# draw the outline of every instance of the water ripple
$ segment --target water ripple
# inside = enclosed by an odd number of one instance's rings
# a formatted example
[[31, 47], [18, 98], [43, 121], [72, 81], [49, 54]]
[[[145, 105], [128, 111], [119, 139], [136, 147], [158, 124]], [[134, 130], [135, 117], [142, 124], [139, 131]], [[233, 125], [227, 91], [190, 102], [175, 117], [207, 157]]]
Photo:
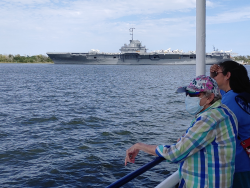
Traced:
[[[186, 84], [195, 76], [195, 66], [102, 66], [92, 65], [88, 66], [29, 64], [1, 64], [0, 77], [1, 96], [0, 101], [0, 168], [1, 174], [0, 183], [2, 187], [105, 187], [120, 178], [152, 160], [154, 157], [141, 152], [138, 156], [135, 164], [124, 165], [125, 150], [136, 142], [144, 142], [150, 144], [170, 144], [175, 143], [177, 139], [187, 128], [193, 117], [184, 110], [184, 96], [174, 93], [177, 88]], [[123, 187], [154, 187], [172, 172], [176, 170], [178, 166], [166, 162], [162, 163], [125, 185]], [[250, 66], [246, 66], [249, 71]]]

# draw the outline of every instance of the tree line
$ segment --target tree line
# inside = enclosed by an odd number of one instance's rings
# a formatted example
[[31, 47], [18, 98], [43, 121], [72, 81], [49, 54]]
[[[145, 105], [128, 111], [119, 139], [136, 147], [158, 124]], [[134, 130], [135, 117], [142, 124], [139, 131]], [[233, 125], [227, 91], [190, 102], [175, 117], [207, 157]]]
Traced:
[[235, 61], [243, 61], [245, 63], [250, 64], [250, 56], [248, 55], [246, 56], [237, 56], [233, 57]]
[[44, 55], [25, 56], [22, 56], [18, 54], [17, 55], [13, 55], [9, 54], [10, 55], [4, 55], [0, 54], [0, 62], [21, 63], [53, 63], [53, 62], [48, 56]]

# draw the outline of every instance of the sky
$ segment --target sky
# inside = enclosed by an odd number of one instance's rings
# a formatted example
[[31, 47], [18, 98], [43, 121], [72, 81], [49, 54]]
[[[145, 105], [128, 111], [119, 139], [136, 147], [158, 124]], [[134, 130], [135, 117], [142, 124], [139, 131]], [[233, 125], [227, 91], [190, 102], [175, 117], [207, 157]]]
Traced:
[[[185, 52], [196, 50], [196, 0], [86, 0], [0, 0], [0, 54], [8, 54], [33, 55], [46, 54], [46, 52], [87, 52], [93, 49], [97, 49], [103, 52], [119, 52], [120, 47], [131, 40], [129, 29], [134, 27], [134, 39], [142, 42], [148, 50], [148, 52], [158, 50], [165, 50], [169, 48], [173, 50], [179, 49]], [[250, 55], [250, 0], [206, 0], [206, 51], [209, 52], [213, 51], [213, 46], [219, 50], [227, 51], [231, 50], [238, 55]]]

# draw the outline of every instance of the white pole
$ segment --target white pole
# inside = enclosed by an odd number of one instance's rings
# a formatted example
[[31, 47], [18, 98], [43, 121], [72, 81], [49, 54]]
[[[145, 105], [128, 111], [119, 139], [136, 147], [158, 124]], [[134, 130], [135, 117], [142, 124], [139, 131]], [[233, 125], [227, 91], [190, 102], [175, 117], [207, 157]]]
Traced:
[[205, 75], [205, 69], [206, 47], [206, 0], [196, 0], [196, 76], [203, 75]]

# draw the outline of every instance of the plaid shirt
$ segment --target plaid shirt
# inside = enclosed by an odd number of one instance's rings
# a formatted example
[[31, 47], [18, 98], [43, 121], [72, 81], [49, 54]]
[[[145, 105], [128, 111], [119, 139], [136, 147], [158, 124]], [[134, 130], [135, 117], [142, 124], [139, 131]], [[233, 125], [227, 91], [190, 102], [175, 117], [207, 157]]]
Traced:
[[229, 108], [221, 103], [221, 101], [217, 101], [204, 111], [196, 115], [196, 118], [191, 123], [190, 127], [187, 129], [186, 134], [181, 137], [180, 141], [173, 145], [159, 145], [156, 149], [157, 155], [164, 157], [168, 162], [180, 163], [179, 170], [179, 174], [181, 178], [179, 187], [198, 188], [204, 187], [215, 188], [227, 188], [232, 187], [233, 177], [235, 166], [236, 138], [238, 122], [233, 112], [229, 110]]

